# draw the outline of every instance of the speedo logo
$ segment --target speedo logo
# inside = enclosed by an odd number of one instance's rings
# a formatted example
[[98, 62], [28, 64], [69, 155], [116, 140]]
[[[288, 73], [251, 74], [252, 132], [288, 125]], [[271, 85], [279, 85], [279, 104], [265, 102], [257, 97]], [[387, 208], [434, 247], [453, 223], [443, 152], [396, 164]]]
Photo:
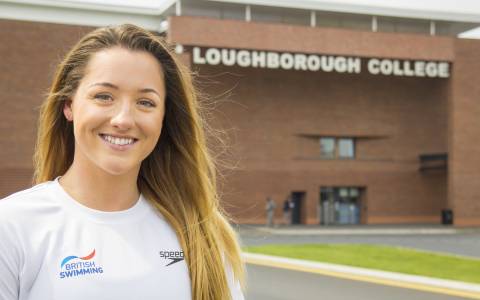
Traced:
[[65, 278], [81, 276], [92, 274], [99, 274], [103, 273], [103, 268], [97, 265], [93, 259], [95, 255], [95, 248], [91, 253], [86, 256], [82, 257], [74, 256], [68, 256], [63, 259], [61, 263], [61, 271], [59, 274], [59, 278]]
[[168, 260], [168, 264], [164, 265], [166, 266], [169, 266], [184, 260], [184, 255], [183, 251], [160, 251], [159, 253], [160, 257], [165, 259]]

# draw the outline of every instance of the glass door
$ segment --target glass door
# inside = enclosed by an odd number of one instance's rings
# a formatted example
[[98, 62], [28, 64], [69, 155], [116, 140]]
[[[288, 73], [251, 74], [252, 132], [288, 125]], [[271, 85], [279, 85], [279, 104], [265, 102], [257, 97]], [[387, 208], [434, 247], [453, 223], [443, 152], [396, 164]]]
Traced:
[[328, 225], [345, 225], [360, 224], [360, 188], [356, 187], [321, 187], [320, 192], [320, 216], [321, 224]]

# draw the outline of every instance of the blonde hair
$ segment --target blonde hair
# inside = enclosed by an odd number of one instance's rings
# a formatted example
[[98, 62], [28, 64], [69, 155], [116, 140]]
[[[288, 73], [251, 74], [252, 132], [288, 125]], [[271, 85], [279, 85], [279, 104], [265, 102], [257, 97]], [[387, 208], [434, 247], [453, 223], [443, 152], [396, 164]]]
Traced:
[[50, 91], [40, 110], [37, 140], [34, 158], [35, 169], [34, 180], [36, 184], [51, 180], [65, 173], [73, 162], [74, 146], [73, 126], [63, 115], [64, 103], [71, 98], [78, 87], [90, 57], [97, 52], [114, 47], [121, 47], [134, 51], [145, 51], [152, 54], [161, 65], [164, 73], [166, 92], [164, 125], [158, 142], [151, 154], [142, 162], [137, 182], [140, 191], [158, 210], [167, 220], [175, 230], [181, 244], [190, 273], [192, 296], [195, 300], [230, 299], [230, 292], [225, 271], [225, 262], [231, 266], [235, 278], [243, 284], [244, 269], [236, 236], [220, 206], [216, 188], [215, 166], [207, 148], [204, 123], [190, 71], [180, 63], [167, 46], [160, 38], [141, 28], [130, 24], [125, 24], [120, 26], [100, 28], [84, 36], [71, 50], [57, 68]]

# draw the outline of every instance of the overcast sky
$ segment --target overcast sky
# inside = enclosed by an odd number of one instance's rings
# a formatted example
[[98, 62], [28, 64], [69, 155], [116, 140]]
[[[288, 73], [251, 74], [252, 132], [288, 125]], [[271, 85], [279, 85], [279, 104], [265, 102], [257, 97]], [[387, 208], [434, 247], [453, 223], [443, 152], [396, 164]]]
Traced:
[[[397, 8], [406, 9], [431, 10], [447, 12], [452, 12], [474, 14], [478, 14], [480, 17], [480, 0], [309, 0], [306, 2], [332, 3], [339, 2], [344, 4], [361, 5]], [[103, 3], [104, 4], [141, 7], [150, 8], [156, 8], [163, 7], [166, 3], [173, 2], [172, 0], [59, 0], [57, 1], [76, 2]], [[476, 38], [480, 38], [480, 28], [477, 28], [461, 35], [463, 37]], [[296, 0], [277, 0], [279, 2], [298, 1]], [[204, 0], [196, 0], [199, 1], [206, 1]]]

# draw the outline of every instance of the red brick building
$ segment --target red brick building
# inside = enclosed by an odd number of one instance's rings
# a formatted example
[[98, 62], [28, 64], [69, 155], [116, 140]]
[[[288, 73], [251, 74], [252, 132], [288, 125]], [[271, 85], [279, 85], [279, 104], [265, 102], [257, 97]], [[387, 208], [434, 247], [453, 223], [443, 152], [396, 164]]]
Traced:
[[218, 1], [163, 1], [165, 5], [152, 8], [124, 7], [93, 4], [27, 4], [14, 1], [0, 4], [0, 97], [2, 105], [0, 124], [0, 197], [30, 185], [32, 171], [32, 157], [38, 107], [50, 82], [55, 64], [73, 43], [93, 27], [126, 22], [133, 22], [166, 36], [193, 70], [198, 71], [200, 86], [211, 96], [208, 100], [213, 128], [221, 130], [228, 145], [227, 153], [219, 156], [234, 168], [223, 167], [222, 196], [226, 210], [240, 223], [264, 223], [265, 198], [270, 195], [276, 202], [279, 221], [284, 200], [290, 196], [296, 204], [293, 213], [295, 222], [313, 224], [344, 224], [441, 223], [441, 210], [453, 211], [453, 223], [458, 226], [480, 226], [480, 144], [475, 143], [480, 134], [480, 85], [476, 83], [480, 73], [480, 41], [456, 38], [457, 33], [479, 26], [480, 17], [452, 12], [447, 17], [433, 10], [419, 16], [412, 11], [372, 9], [367, 16], [361, 6], [345, 5], [329, 9], [311, 1], [304, 1], [305, 7], [258, 6], [251, 0], [249, 5]]

